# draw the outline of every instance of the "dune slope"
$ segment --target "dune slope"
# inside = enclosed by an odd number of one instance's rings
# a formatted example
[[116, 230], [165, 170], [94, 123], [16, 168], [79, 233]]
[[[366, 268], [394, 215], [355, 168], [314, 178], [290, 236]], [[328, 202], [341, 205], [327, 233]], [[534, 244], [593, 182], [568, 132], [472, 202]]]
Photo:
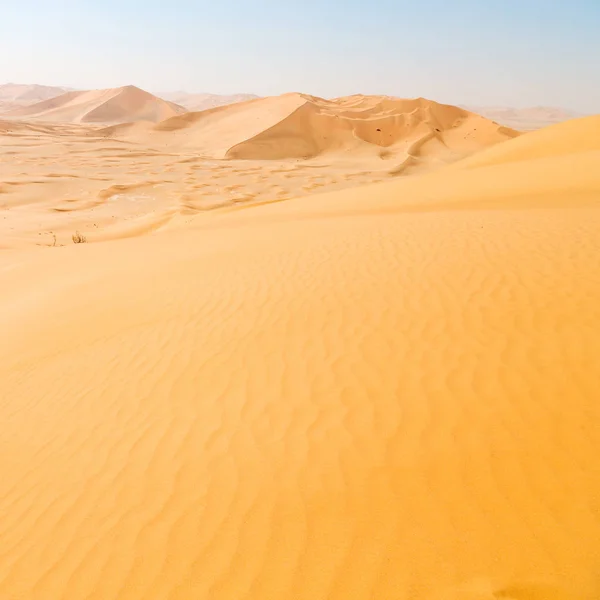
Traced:
[[509, 144], [488, 149], [473, 156], [461, 163], [461, 166], [478, 166], [536, 159], [544, 159], [561, 156], [585, 154], [600, 151], [600, 115], [596, 115], [572, 120], [554, 125], [525, 135]]
[[[106, 243], [0, 254], [0, 399], [2, 477], [0, 481], [0, 595], [10, 598], [224, 600], [369, 600], [376, 598], [431, 600], [591, 600], [599, 596], [600, 518], [600, 407], [597, 400], [600, 365], [600, 184], [597, 136], [586, 151], [543, 159], [520, 156], [518, 161], [445, 168], [436, 173], [353, 190], [223, 213], [156, 236]], [[565, 126], [553, 130], [554, 144], [568, 146], [579, 132]]]
[[34, 119], [52, 122], [103, 124], [141, 121], [158, 122], [178, 114], [186, 113], [186, 109], [173, 103], [165, 101], [134, 86], [127, 86], [119, 88], [100, 90], [67, 92], [59, 96], [5, 113], [4, 117], [24, 119]]
[[481, 149], [516, 136], [517, 132], [503, 127], [458, 107], [443, 105], [424, 99], [405, 100], [378, 96], [357, 96], [330, 101], [308, 95], [293, 93], [278, 97], [262, 98], [200, 112], [174, 117], [142, 131], [125, 126], [107, 129], [104, 134], [117, 137], [123, 136], [159, 146], [172, 146], [197, 150], [205, 155], [218, 158], [278, 160], [314, 158], [325, 155], [357, 156], [391, 162], [390, 168], [400, 173], [422, 166], [453, 161]]

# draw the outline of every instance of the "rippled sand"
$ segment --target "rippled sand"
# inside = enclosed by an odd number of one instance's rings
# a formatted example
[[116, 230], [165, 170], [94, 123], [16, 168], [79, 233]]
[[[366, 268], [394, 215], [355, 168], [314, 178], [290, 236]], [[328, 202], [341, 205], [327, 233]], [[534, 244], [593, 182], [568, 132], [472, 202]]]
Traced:
[[600, 596], [600, 403], [600, 235], [599, 117], [528, 135], [431, 174], [339, 192], [196, 216], [191, 221], [147, 237], [0, 253], [0, 459], [0, 597], [63, 600], [147, 599], [442, 600], [592, 600]]

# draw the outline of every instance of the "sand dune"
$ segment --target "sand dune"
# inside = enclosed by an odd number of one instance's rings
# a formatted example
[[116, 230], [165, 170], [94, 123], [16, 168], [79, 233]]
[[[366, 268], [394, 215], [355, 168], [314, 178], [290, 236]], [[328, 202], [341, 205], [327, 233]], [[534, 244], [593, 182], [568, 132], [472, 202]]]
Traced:
[[18, 108], [20, 106], [19, 104], [7, 101], [0, 100], [0, 116], [4, 112]]
[[104, 134], [116, 137], [125, 136], [147, 144], [193, 149], [213, 158], [268, 160], [285, 159], [307, 159], [330, 154], [352, 156], [361, 155], [395, 163], [389, 166], [398, 172], [453, 161], [488, 146], [515, 137], [517, 133], [457, 107], [443, 105], [424, 99], [405, 100], [376, 96], [358, 96], [330, 101], [302, 94], [293, 93], [277, 97], [263, 98], [201, 112], [174, 117], [142, 131], [136, 129], [132, 135], [128, 126], [107, 129]]
[[7, 118], [48, 121], [53, 122], [103, 124], [142, 121], [157, 122], [187, 111], [184, 108], [156, 97], [134, 86], [128, 86], [119, 88], [100, 90], [67, 92], [57, 97], [25, 107], [19, 108], [5, 113], [2, 117]]
[[207, 93], [196, 94], [180, 91], [181, 92], [161, 93], [157, 94], [157, 96], [176, 103], [184, 107], [190, 111], [201, 111], [206, 110], [220, 106], [228, 105], [258, 98], [257, 95], [244, 93], [228, 95], [213, 94]]
[[19, 84], [9, 83], [7, 84], [0, 84], [0, 115], [7, 112], [64, 94], [68, 90], [65, 88], [32, 84]]
[[7, 84], [0, 84], [0, 103], [4, 102], [8, 105], [15, 106], [23, 106], [32, 104], [52, 98], [63, 94], [68, 91], [65, 87], [48, 86], [33, 84], [19, 84], [9, 83]]
[[461, 166], [492, 164], [546, 158], [569, 155], [575, 156], [600, 150], [600, 116], [590, 116], [564, 122], [523, 136], [509, 144], [488, 149], [461, 163]]
[[[297, 600], [592, 600], [600, 597], [600, 495], [598, 374], [600, 370], [600, 177], [597, 168], [600, 145], [597, 116], [521, 137], [437, 172], [352, 190], [205, 215], [152, 236], [102, 243], [0, 253], [0, 444], [3, 468], [0, 480], [0, 596], [67, 600], [256, 600], [293, 598]], [[363, 100], [339, 100], [339, 114], [365, 108]], [[432, 112], [441, 129], [454, 120]]]

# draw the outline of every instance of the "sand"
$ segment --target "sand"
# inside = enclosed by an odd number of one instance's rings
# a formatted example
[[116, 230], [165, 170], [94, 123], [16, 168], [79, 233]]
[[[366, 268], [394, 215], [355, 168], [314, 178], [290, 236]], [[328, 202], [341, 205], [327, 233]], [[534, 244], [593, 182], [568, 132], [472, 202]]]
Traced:
[[8, 83], [6, 84], [0, 84], [0, 102], [5, 102], [10, 103], [14, 106], [24, 106], [29, 105], [56, 97], [63, 94], [69, 90], [63, 87], [39, 85], [37, 84], [22, 84]]
[[196, 214], [188, 221], [150, 235], [104, 242], [0, 252], [0, 402], [2, 475], [0, 483], [0, 597], [63, 600], [150, 599], [439, 600], [592, 600], [600, 597], [600, 439], [598, 389], [600, 366], [600, 137], [598, 116], [504, 142], [468, 159], [426, 174], [309, 197]]
[[297, 93], [257, 99], [200, 112], [177, 116], [150, 127], [133, 129], [128, 125], [106, 129], [105, 134], [148, 144], [195, 150], [213, 158], [254, 159], [308, 159], [326, 155], [359, 156], [397, 163], [393, 167], [404, 172], [429, 162], [439, 164], [441, 160], [452, 161], [491, 145], [517, 136], [517, 132], [460, 108], [421, 98], [401, 99], [378, 96], [355, 96], [330, 100]]
[[172, 102], [168, 102], [134, 86], [86, 91], [70, 91], [58, 96], [27, 106], [8, 111], [2, 114], [2, 118], [64, 123], [87, 123], [108, 124], [138, 121], [158, 122], [179, 114], [185, 113], [186, 109]]
[[[91, 242], [139, 235], [185, 223], [199, 213], [243, 205], [277, 201], [322, 192], [348, 188], [435, 169], [518, 134], [461, 109], [421, 99], [403, 100], [364, 96], [328, 101], [300, 94], [287, 94], [174, 117], [157, 124], [136, 121], [108, 127], [86, 123], [61, 124], [44, 121], [0, 120], [0, 141], [5, 159], [0, 164], [0, 249], [67, 244], [78, 230]], [[127, 121], [139, 114], [134, 103], [128, 103], [118, 115]], [[63, 113], [70, 104], [59, 98]], [[83, 104], [75, 103], [78, 112]]]
[[9, 83], [5, 84], [0, 84], [0, 118], [4, 113], [46, 100], [63, 94], [68, 90], [64, 88], [52, 86], [46, 86], [34, 84], [20, 84]]

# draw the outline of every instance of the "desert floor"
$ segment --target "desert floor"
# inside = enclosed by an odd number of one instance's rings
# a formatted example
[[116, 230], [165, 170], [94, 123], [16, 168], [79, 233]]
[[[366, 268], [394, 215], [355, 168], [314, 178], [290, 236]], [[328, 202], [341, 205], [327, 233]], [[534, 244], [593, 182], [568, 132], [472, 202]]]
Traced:
[[335, 156], [306, 160], [219, 160], [201, 157], [193, 150], [167, 149], [138, 144], [124, 140], [99, 137], [94, 128], [82, 126], [10, 122], [10, 132], [2, 135], [2, 153], [0, 159], [0, 248], [70, 244], [72, 236], [77, 230], [91, 241], [136, 235], [185, 222], [200, 212], [244, 204], [276, 201], [388, 179], [392, 165], [387, 161]]

